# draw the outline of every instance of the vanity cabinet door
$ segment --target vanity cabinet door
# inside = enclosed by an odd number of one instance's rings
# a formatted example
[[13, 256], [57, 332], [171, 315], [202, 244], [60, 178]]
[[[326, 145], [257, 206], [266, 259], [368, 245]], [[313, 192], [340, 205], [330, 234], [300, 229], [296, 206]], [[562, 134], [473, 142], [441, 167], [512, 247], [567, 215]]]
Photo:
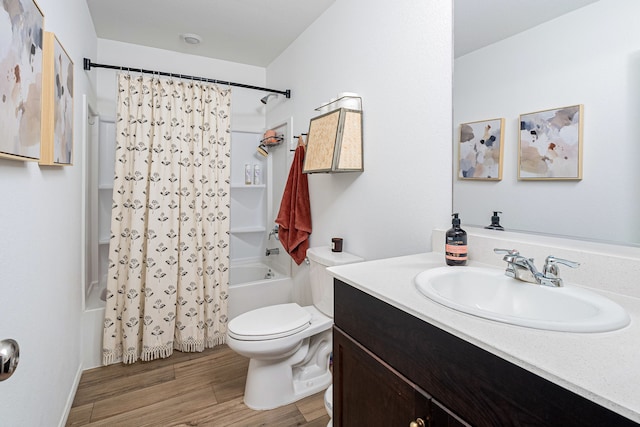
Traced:
[[432, 398], [430, 409], [430, 424], [428, 424], [429, 427], [433, 426], [444, 427], [470, 427], [470, 424], [466, 423], [459, 418], [450, 410], [442, 404], [436, 400]]
[[421, 418], [429, 427], [464, 425], [449, 422], [449, 416], [444, 410], [438, 413], [438, 422], [429, 418], [432, 407], [431, 398], [373, 354], [346, 335], [339, 328], [334, 328], [334, 413], [333, 422], [336, 427], [345, 426], [409, 426], [411, 422]]

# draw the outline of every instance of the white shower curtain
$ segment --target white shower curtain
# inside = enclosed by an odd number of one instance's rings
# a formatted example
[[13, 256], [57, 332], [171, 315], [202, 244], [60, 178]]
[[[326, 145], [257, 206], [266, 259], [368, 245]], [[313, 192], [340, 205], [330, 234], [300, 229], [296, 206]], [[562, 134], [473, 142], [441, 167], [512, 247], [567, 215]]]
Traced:
[[202, 82], [120, 73], [118, 77], [118, 92], [116, 126], [116, 154], [105, 318], [103, 340], [103, 363], [146, 361], [171, 355], [173, 349], [184, 351], [199, 351], [225, 342], [229, 272], [230, 147], [230, 89], [221, 90], [217, 86]]

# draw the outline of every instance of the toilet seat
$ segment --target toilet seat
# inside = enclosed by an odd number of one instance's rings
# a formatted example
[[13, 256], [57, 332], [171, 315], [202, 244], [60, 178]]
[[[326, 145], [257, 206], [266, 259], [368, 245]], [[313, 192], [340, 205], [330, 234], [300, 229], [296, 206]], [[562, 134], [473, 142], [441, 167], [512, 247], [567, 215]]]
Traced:
[[295, 334], [308, 328], [312, 317], [309, 311], [294, 303], [269, 306], [250, 311], [240, 315], [231, 320], [228, 325], [228, 333], [230, 337], [240, 340], [249, 341], [257, 341], [281, 338]]

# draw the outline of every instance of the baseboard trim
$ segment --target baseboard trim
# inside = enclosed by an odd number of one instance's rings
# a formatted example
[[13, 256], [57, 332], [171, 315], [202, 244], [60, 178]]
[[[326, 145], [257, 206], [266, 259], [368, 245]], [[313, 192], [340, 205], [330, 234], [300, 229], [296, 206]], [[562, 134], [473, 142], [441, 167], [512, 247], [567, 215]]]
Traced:
[[65, 427], [67, 423], [70, 412], [79, 384], [83, 371], [83, 367], [82, 362], [78, 367], [75, 378], [66, 403], [64, 413], [63, 411], [63, 416], [59, 424], [59, 427]]

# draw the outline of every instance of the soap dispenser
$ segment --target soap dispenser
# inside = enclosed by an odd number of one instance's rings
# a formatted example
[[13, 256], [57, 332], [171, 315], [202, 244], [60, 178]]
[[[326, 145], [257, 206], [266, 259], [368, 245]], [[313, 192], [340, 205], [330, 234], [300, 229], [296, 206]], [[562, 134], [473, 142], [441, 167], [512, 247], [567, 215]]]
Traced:
[[491, 219], [491, 224], [485, 227], [487, 229], [499, 230], [504, 231], [504, 227], [500, 225], [500, 219], [499, 214], [503, 213], [500, 211], [494, 211], [492, 216]]
[[447, 231], [445, 239], [445, 258], [447, 265], [454, 266], [461, 266], [466, 264], [468, 256], [467, 249], [467, 235], [465, 231], [460, 228], [460, 221], [458, 213], [452, 213], [452, 228]]

